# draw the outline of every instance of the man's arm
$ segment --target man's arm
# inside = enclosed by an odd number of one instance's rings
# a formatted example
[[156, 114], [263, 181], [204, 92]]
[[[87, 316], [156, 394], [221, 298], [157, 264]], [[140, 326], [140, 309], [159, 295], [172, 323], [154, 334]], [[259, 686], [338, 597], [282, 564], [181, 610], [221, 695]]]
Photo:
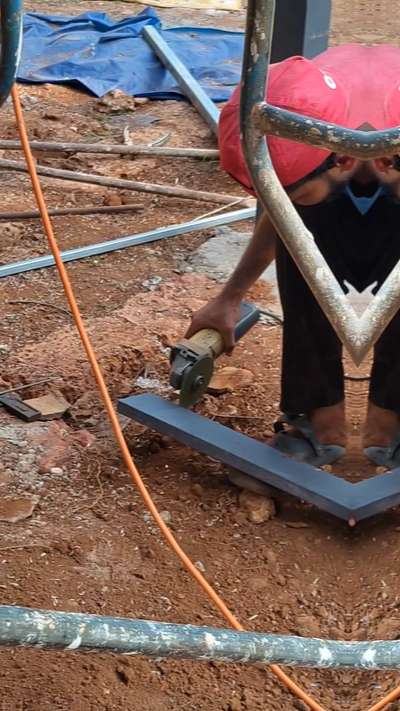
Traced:
[[240, 261], [230, 278], [218, 296], [193, 315], [192, 322], [185, 337], [190, 337], [202, 329], [207, 328], [218, 330], [223, 338], [226, 351], [231, 351], [235, 344], [234, 333], [235, 325], [239, 317], [240, 303], [247, 292], [275, 257], [276, 232], [268, 216], [264, 213], [257, 223], [253, 236]]

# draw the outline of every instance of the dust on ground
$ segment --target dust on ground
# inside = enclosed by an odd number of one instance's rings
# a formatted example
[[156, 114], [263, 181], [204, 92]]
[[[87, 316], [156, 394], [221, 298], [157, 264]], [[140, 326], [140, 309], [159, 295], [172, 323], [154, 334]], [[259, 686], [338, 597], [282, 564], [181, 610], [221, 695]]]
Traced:
[[[59, 280], [53, 268], [0, 281], [0, 326], [1, 390], [49, 377], [55, 379], [25, 392], [31, 398], [49, 390], [64, 395], [72, 406], [62, 421], [26, 424], [2, 412], [0, 416], [2, 459], [0, 470], [1, 602], [7, 604], [218, 626], [224, 623], [165, 545], [131, 485], [98, 398], [94, 382], [68, 314]], [[350, 530], [345, 524], [289, 497], [278, 502], [277, 517], [258, 525], [250, 521], [224, 466], [126, 419], [121, 420], [130, 447], [156, 503], [192, 559], [201, 563], [209, 580], [248, 629], [343, 639], [396, 639], [400, 634], [398, 571], [400, 516], [397, 510]], [[219, 285], [205, 274], [186, 273], [184, 263], [214, 232], [208, 230], [69, 264], [68, 270], [114, 401], [128, 393], [155, 392], [174, 399], [168, 384], [168, 348], [184, 331], [193, 311], [217, 292]], [[111, 655], [77, 655], [13, 649], [1, 651], [1, 685], [5, 708], [17, 711], [178, 710], [220, 711], [293, 710], [305, 707], [284, 691], [268, 671], [237, 665], [123, 658]], [[38, 139], [122, 141], [126, 125], [134, 142], [152, 142], [170, 133], [169, 146], [215, 147], [215, 139], [193, 108], [181, 102], [149, 102], [125, 113], [104, 112], [97, 99], [64, 87], [21, 87], [30, 136]], [[196, 410], [257, 439], [268, 440], [279, 409], [280, 327], [260, 322], [220, 366], [231, 365], [251, 371], [254, 380], [240, 391], [205, 397]], [[138, 215], [54, 218], [55, 231], [63, 250], [190, 219], [213, 209], [216, 205], [111, 190], [45, 179], [46, 197], [50, 208], [105, 203], [111, 195], [144, 204]], [[218, 170], [218, 163], [173, 159], [39, 154], [42, 164], [164, 183], [241, 195], [240, 188]], [[296, 670], [292, 676], [331, 711], [366, 708], [396, 684], [396, 675]], [[386, 3], [348, 3], [334, 2], [333, 42], [359, 41], [361, 36], [397, 42], [396, 12]], [[2, 224], [2, 264], [48, 253], [38, 220]], [[355, 445], [340, 473], [355, 480], [376, 474], [359, 453], [359, 430], [368, 389], [365, 383], [348, 383], [348, 409]], [[35, 207], [27, 177], [3, 172], [0, 177], [4, 210]], [[234, 29], [243, 29], [244, 13], [204, 13], [179, 10], [179, 23], [215, 24]], [[63, 3], [63, 14], [99, 9], [120, 17], [140, 10], [144, 6], [118, 2], [73, 1]], [[249, 298], [268, 309], [277, 307], [271, 288], [260, 281]], [[1, 138], [17, 137], [10, 106], [2, 109]], [[59, 2], [27, 3], [27, 10], [59, 12]], [[167, 22], [177, 21], [177, 10], [158, 10]], [[234, 228], [248, 233], [252, 225], [244, 222]], [[20, 157], [8, 151], [4, 157]]]

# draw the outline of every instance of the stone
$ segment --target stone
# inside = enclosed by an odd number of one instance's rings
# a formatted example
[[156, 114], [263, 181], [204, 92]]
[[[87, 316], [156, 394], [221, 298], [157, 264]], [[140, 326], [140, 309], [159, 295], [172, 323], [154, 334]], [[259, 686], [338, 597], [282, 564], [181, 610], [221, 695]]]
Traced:
[[192, 486], [192, 490], [195, 495], [196, 496], [200, 498], [204, 495], [204, 490], [203, 486], [199, 483], [194, 483]]
[[215, 394], [219, 394], [236, 391], [244, 387], [247, 387], [253, 383], [254, 379], [254, 374], [250, 371], [246, 369], [229, 366], [216, 371], [213, 375], [208, 387], [208, 392]]
[[239, 496], [239, 501], [240, 507], [246, 511], [248, 520], [253, 523], [260, 524], [272, 519], [276, 513], [276, 509], [274, 501], [272, 499], [246, 491], [242, 491]]
[[106, 206], [121, 206], [123, 203], [122, 199], [119, 194], [115, 193], [106, 193], [103, 199], [103, 205]]
[[170, 524], [172, 521], [172, 516], [170, 512], [166, 510], [160, 512], [160, 515], [165, 524]]
[[0, 522], [16, 523], [29, 518], [32, 514], [38, 502], [38, 497], [33, 497], [31, 498], [26, 498], [4, 499], [0, 500]]
[[70, 407], [70, 403], [60, 394], [48, 393], [46, 395], [36, 398], [25, 400], [24, 403], [41, 413], [41, 420], [60, 419]]
[[58, 467], [52, 467], [49, 473], [53, 475], [54, 476], [62, 476], [63, 474], [64, 473], [62, 468]]
[[195, 566], [200, 572], [205, 573], [206, 571], [206, 569], [202, 561], [199, 560], [194, 563]]

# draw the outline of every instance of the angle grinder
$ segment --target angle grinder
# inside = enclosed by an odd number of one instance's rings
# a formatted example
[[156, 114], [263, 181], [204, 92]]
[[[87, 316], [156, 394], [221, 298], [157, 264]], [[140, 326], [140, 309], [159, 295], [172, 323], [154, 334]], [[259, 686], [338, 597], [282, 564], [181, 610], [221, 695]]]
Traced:
[[[196, 404], [205, 393], [212, 378], [214, 367], [214, 362], [224, 351], [223, 340], [219, 332], [211, 329], [203, 329], [189, 339], [184, 339], [171, 349], [171, 358], [170, 385], [176, 390], [180, 391], [179, 401], [181, 406], [190, 407]], [[235, 328], [235, 341], [240, 340], [260, 318], [260, 311], [253, 305], [242, 301], [240, 308], [240, 316]]]

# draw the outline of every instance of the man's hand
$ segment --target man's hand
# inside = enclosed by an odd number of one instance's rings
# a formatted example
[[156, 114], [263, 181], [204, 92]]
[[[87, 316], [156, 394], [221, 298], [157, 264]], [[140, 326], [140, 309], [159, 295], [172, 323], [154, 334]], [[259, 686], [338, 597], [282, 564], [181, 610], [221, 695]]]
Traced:
[[216, 330], [220, 333], [224, 343], [225, 351], [229, 353], [232, 351], [235, 345], [235, 338], [234, 333], [236, 324], [239, 319], [240, 313], [240, 301], [227, 298], [222, 296], [218, 296], [203, 307], [193, 315], [191, 323], [185, 337], [190, 338], [201, 330], [206, 329]]

